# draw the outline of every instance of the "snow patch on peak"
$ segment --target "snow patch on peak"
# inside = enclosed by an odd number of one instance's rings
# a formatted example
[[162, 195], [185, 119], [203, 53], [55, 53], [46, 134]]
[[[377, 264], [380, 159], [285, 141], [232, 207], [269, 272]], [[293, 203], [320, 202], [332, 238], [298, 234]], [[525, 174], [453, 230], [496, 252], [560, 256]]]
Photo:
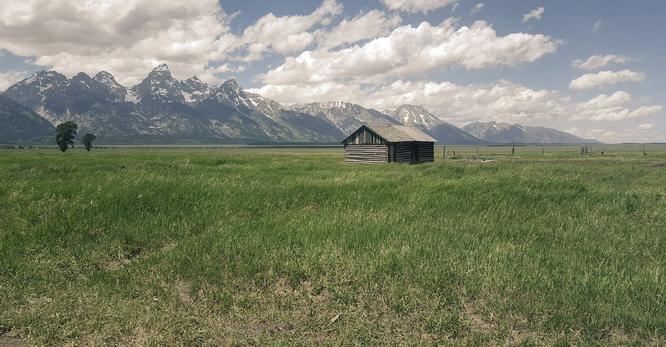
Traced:
[[105, 71], [101, 71], [93, 77], [93, 80], [103, 85], [110, 87], [122, 87], [116, 81], [113, 75]]
[[28, 85], [36, 82], [38, 78], [39, 74], [40, 73], [35, 73], [29, 77], [18, 83], [16, 84]]
[[126, 102], [130, 102], [131, 103], [136, 104], [140, 101], [140, 97], [136, 91], [137, 90], [129, 89], [126, 94], [125, 99]]
[[93, 78], [93, 79], [99, 82], [103, 82], [104, 81], [108, 82], [111, 81], [115, 82], [115, 79], [113, 75], [105, 71], [99, 71]]
[[153, 69], [153, 72], [169, 72], [169, 68], [167, 64], [161, 64], [159, 65]]
[[443, 122], [440, 119], [432, 114], [423, 106], [406, 104], [398, 107], [397, 109], [392, 111], [390, 110], [385, 111], [385, 113], [390, 115], [395, 119], [403, 124], [413, 126], [418, 126], [428, 128], [434, 128]]

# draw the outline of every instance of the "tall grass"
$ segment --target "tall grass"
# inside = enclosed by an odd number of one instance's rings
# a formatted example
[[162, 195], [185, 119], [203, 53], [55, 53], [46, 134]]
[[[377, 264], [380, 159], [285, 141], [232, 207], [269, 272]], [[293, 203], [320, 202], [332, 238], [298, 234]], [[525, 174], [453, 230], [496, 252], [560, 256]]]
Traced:
[[[666, 163], [666, 151], [650, 153], [606, 146], [606, 155], [579, 156], [579, 148], [517, 148], [512, 158], [511, 148], [481, 149], [479, 156], [498, 160], [487, 164], [452, 159], [424, 165], [344, 165], [341, 150], [220, 149], [216, 150], [116, 150], [67, 153], [0, 151], [0, 325], [7, 335], [25, 337], [29, 342], [52, 344], [182, 344], [193, 345], [286, 343], [291, 344], [424, 344], [660, 344], [666, 340], [666, 235], [666, 169], [654, 163]], [[476, 148], [458, 148], [457, 156], [476, 156]]]

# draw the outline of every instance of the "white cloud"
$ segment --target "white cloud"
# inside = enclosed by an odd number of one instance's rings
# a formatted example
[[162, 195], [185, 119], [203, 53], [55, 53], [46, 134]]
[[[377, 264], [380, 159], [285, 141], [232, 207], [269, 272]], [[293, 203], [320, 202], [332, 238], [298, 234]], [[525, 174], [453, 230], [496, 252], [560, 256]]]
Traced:
[[35, 63], [68, 74], [74, 74], [82, 71], [92, 74], [102, 70], [113, 72], [122, 82], [133, 83], [160, 62], [166, 62], [177, 73], [183, 77], [204, 71], [210, 60], [217, 58], [214, 49], [217, 38], [229, 32], [228, 18], [216, 0], [204, 0], [193, 2], [186, 0], [162, 1], [157, 7], [154, 1], [146, 0], [70, 1], [18, 0], [4, 0], [0, 12], [0, 47], [18, 56], [34, 58]]
[[573, 120], [611, 121], [617, 121], [635, 118], [639, 118], [652, 115], [662, 111], [663, 107], [659, 105], [644, 105], [632, 110], [628, 105], [632, 100], [632, 96], [628, 93], [621, 90], [610, 95], [602, 94], [595, 97], [586, 102], [576, 105]]
[[623, 64], [631, 61], [632, 59], [628, 57], [619, 55], [610, 54], [606, 55], [595, 55], [590, 57], [585, 60], [579, 59], [572, 61], [572, 67], [584, 70], [592, 70], [603, 67], [610, 64]]
[[473, 15], [479, 12], [485, 8], [485, 4], [483, 3], [478, 3], [471, 9], [470, 14]]
[[322, 102], [341, 100], [346, 100], [381, 110], [394, 108], [403, 104], [414, 104], [423, 105], [434, 112], [433, 113], [457, 124], [463, 124], [474, 121], [502, 120], [501, 121], [541, 124], [545, 120], [566, 115], [570, 100], [556, 91], [542, 90], [534, 90], [521, 85], [506, 81], [500, 81], [494, 84], [474, 85], [461, 85], [449, 82], [407, 81], [398, 80], [390, 84], [381, 86], [370, 86], [358, 84], [349, 84], [338, 82], [329, 82], [313, 85], [268, 85], [253, 91], [288, 104], [317, 101]]
[[344, 100], [380, 110], [391, 109], [404, 104], [414, 104], [423, 105], [437, 115], [448, 121], [461, 125], [475, 121], [487, 121], [492, 120], [537, 125], [552, 124], [556, 122], [563, 124], [580, 122], [584, 125], [591, 121], [617, 121], [640, 118], [656, 114], [663, 110], [662, 106], [650, 105], [632, 106], [633, 102], [631, 94], [621, 91], [608, 95], [602, 94], [584, 102], [578, 102], [557, 91], [544, 89], [536, 90], [523, 85], [503, 80], [490, 84], [479, 84], [461, 85], [449, 82], [411, 81], [398, 80], [392, 83], [383, 85], [374, 85], [330, 81], [317, 84], [283, 85], [266, 85], [252, 91], [287, 104]]
[[[175, 0], [156, 3], [150, 0], [63, 0], [57, 1], [35, 0], [4, 0], [0, 10], [0, 48], [19, 56], [33, 59], [36, 64], [70, 75], [83, 71], [91, 75], [103, 69], [113, 73], [121, 83], [129, 85], [139, 82], [158, 63], [167, 63], [177, 78], [186, 78], [196, 74], [204, 80], [215, 81], [216, 66], [235, 60], [250, 61], [261, 59], [266, 54], [288, 55], [301, 52], [314, 42], [315, 36], [310, 30], [330, 23], [331, 18], [341, 12], [342, 6], [335, 0], [324, 0], [319, 8], [309, 15], [276, 17], [272, 14], [265, 15], [239, 35], [232, 34], [229, 25], [232, 17], [225, 13], [218, 0]], [[243, 67], [227, 65], [229, 70], [237, 70]]]
[[272, 12], [262, 17], [254, 24], [246, 28], [240, 38], [230, 35], [226, 39], [232, 42], [231, 46], [232, 50], [241, 49], [246, 53], [239, 58], [244, 61], [254, 61], [261, 60], [264, 55], [274, 52], [283, 56], [301, 52], [312, 44], [314, 40], [314, 34], [308, 31], [318, 25], [325, 25], [330, 23], [331, 18], [342, 12], [342, 5], [335, 0], [324, 0], [319, 8], [309, 15], [301, 16], [300, 15], [276, 17]]
[[601, 19], [597, 21], [596, 21], [592, 29], [594, 33], [599, 32], [599, 31], [601, 28], [602, 24], [602, 20]]
[[569, 87], [574, 90], [581, 90], [607, 86], [624, 82], [637, 82], [645, 80], [646, 76], [644, 73], [636, 72], [627, 69], [619, 71], [603, 71], [596, 73], [585, 74], [572, 81]]
[[409, 25], [398, 27], [387, 36], [374, 39], [364, 44], [332, 52], [322, 50], [306, 51], [296, 57], [288, 57], [283, 64], [269, 71], [260, 77], [264, 83], [282, 85], [286, 84], [319, 83], [343, 79], [364, 80], [414, 76], [450, 68], [479, 69], [501, 66], [514, 66], [522, 63], [533, 62], [556, 50], [560, 43], [547, 36], [539, 34], [514, 33], [504, 36], [498, 36], [494, 29], [484, 21], [478, 21], [470, 27], [456, 27], [454, 20], [448, 20], [437, 26], [424, 22], [417, 27]]
[[396, 15], [388, 17], [383, 11], [373, 10], [368, 12], [360, 14], [350, 20], [346, 19], [342, 21], [334, 28], [328, 31], [321, 31], [317, 33], [318, 39], [321, 43], [322, 48], [333, 48], [341, 45], [355, 43], [363, 40], [375, 38], [379, 36], [388, 34], [393, 29], [401, 23], [401, 18]]
[[631, 112], [630, 113], [629, 118], [634, 118], [650, 116], [660, 112], [663, 110], [663, 106], [659, 105], [653, 105], [649, 106], [642, 106], [635, 110]]
[[453, 6], [457, 6], [458, 0], [381, 0], [384, 5], [388, 8], [392, 10], [415, 13], [420, 12], [426, 13], [433, 10], [453, 4]]
[[654, 127], [653, 124], [649, 123], [644, 123], [640, 124], [639, 125], [637, 128], [640, 130], [649, 130], [653, 128]]
[[23, 79], [29, 75], [29, 73], [25, 71], [17, 71], [14, 70], [10, 71], [0, 72], [0, 92], [2, 92], [15, 83]]
[[536, 9], [535, 9], [528, 13], [523, 16], [522, 22], [525, 23], [530, 20], [532, 19], [537, 20], [537, 21], [542, 19], [543, 14], [545, 10], [544, 7], [540, 7]]

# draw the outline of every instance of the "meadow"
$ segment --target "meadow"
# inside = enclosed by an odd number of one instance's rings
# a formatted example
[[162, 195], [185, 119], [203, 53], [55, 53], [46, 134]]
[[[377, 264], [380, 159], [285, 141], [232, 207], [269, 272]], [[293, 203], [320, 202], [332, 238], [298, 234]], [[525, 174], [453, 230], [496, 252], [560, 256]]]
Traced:
[[61, 153], [51, 150], [0, 150], [0, 342], [55, 345], [267, 345], [359, 344], [382, 345], [666, 345], [666, 146], [633, 146], [594, 146], [586, 157], [577, 146], [518, 147], [512, 156], [508, 147], [447, 147], [448, 160], [442, 159], [442, 148], [437, 148], [437, 162], [420, 165], [345, 165], [342, 148], [92, 149]]

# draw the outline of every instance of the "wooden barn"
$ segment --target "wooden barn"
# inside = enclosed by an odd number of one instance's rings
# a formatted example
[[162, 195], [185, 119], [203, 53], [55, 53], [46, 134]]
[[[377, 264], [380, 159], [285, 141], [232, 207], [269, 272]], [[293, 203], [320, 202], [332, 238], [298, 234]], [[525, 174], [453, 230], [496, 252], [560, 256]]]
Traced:
[[387, 163], [394, 162], [409, 163], [413, 164], [434, 161], [434, 143], [437, 141], [420, 130], [412, 127], [393, 125], [386, 125], [372, 126], [364, 125], [347, 137], [342, 143], [345, 149], [346, 162], [351, 163]]

